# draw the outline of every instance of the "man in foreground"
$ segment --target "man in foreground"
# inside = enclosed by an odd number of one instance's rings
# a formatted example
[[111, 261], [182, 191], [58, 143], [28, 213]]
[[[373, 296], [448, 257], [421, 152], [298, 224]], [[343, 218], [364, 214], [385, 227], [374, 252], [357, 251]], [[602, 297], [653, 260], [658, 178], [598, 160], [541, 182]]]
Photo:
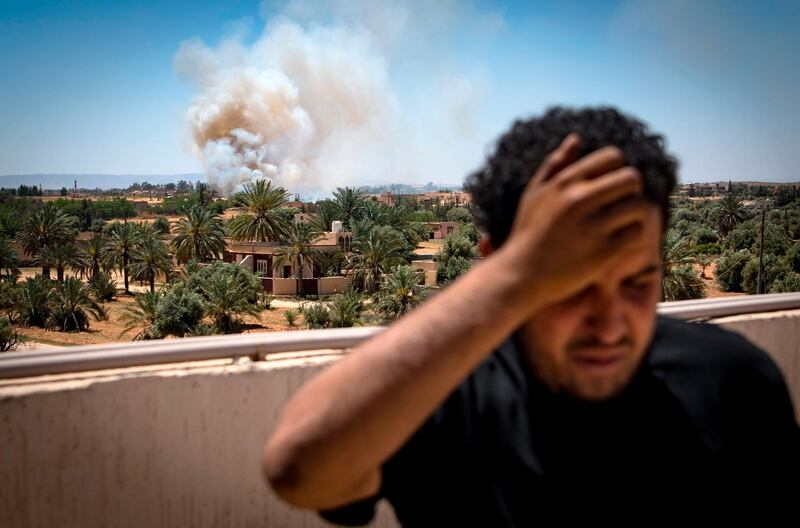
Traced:
[[309, 381], [288, 403], [265, 448], [264, 471], [277, 494], [296, 506], [322, 511], [327, 519], [349, 525], [369, 522], [377, 499], [387, 497], [403, 526], [529, 526], [549, 513], [568, 517], [588, 505], [612, 506], [635, 497], [643, 504], [676, 508], [736, 508], [724, 500], [773, 486], [786, 475], [797, 482], [799, 432], [785, 383], [769, 356], [744, 339], [712, 325], [692, 324], [655, 316], [661, 289], [661, 249], [677, 162], [664, 151], [662, 137], [651, 134], [643, 124], [612, 109], [555, 109], [536, 119], [516, 123], [500, 140], [485, 166], [467, 180], [484, 235], [481, 250], [486, 259], [437, 296]]

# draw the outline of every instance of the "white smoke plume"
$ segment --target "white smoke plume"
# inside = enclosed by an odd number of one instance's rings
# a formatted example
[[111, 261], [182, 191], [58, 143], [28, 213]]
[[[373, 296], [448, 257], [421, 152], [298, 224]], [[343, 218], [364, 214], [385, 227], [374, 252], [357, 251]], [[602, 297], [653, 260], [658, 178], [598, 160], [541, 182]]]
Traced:
[[[369, 181], [398, 182], [458, 181], [474, 160], [460, 155], [460, 140], [476, 133], [472, 117], [481, 95], [479, 82], [447, 71], [441, 39], [446, 38], [448, 25], [487, 20], [462, 2], [446, 2], [434, 8], [420, 1], [417, 5], [389, 1], [329, 2], [291, 1], [280, 14], [267, 20], [263, 33], [249, 46], [240, 37], [230, 37], [213, 49], [196, 38], [183, 43], [175, 56], [175, 71], [192, 81], [199, 90], [187, 113], [194, 155], [200, 159], [210, 183], [226, 196], [241, 184], [254, 178], [269, 178], [293, 192], [324, 193], [336, 187]], [[423, 101], [404, 105], [391, 73], [411, 53], [431, 72]], [[490, 15], [488, 26], [497, 25], [497, 16]], [[437, 38], [426, 42], [426, 34]]]

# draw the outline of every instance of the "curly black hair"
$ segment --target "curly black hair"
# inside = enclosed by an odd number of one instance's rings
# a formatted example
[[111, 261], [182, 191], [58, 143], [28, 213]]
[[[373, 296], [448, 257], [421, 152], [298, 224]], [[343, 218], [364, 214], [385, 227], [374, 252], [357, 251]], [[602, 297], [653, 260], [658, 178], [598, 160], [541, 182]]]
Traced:
[[570, 132], [577, 132], [581, 138], [580, 157], [602, 147], [614, 144], [621, 149], [627, 164], [635, 167], [642, 173], [644, 197], [660, 207], [665, 227], [669, 213], [669, 196], [676, 184], [677, 159], [665, 151], [663, 136], [651, 133], [645, 124], [610, 107], [572, 109], [563, 107], [552, 107], [543, 116], [516, 122], [500, 138], [493, 153], [488, 158], [484, 166], [467, 177], [465, 187], [471, 194], [474, 214], [479, 227], [488, 235], [493, 246], [498, 249], [509, 235], [522, 191], [546, 156], [558, 146]]

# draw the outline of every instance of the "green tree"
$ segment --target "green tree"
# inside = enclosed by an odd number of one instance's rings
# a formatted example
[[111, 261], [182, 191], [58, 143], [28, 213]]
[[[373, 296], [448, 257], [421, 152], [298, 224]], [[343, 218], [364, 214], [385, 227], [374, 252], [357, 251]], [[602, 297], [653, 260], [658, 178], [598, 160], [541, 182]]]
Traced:
[[471, 263], [471, 259], [477, 256], [478, 252], [477, 248], [470, 240], [458, 233], [455, 233], [447, 237], [440, 253], [436, 258], [438, 264], [437, 269], [437, 284], [448, 284], [469, 270]]
[[157, 333], [163, 336], [170, 336], [183, 337], [188, 334], [192, 334], [205, 315], [205, 306], [202, 296], [180, 282], [165, 290], [156, 307], [155, 320], [155, 326]]
[[332, 222], [335, 220], [339, 220], [338, 215], [338, 207], [332, 200], [323, 200], [315, 204], [315, 210], [309, 222], [314, 229], [320, 232], [329, 232], [332, 228]]
[[87, 285], [95, 299], [99, 302], [104, 302], [111, 301], [116, 295], [116, 282], [110, 278], [109, 274], [102, 272], [98, 272], [87, 281]]
[[473, 216], [469, 209], [465, 207], [455, 207], [446, 212], [446, 216], [447, 220], [453, 222], [459, 222], [463, 224], [470, 224], [474, 222]]
[[748, 214], [747, 210], [742, 201], [734, 193], [728, 193], [718, 202], [712, 213], [712, 217], [723, 237], [727, 235], [736, 225], [742, 222], [747, 218]]
[[263, 289], [257, 276], [253, 273], [236, 264], [216, 262], [211, 265], [203, 267], [191, 274], [187, 285], [203, 297], [206, 315], [211, 318], [220, 332], [225, 333], [241, 332], [241, 323], [240, 316], [247, 315], [259, 316], [258, 300]]
[[174, 227], [175, 236], [172, 243], [177, 258], [183, 262], [193, 259], [204, 263], [209, 257], [216, 258], [225, 248], [223, 223], [217, 214], [210, 209], [202, 206], [197, 205], [187, 210], [186, 217], [178, 220]]
[[161, 240], [156, 238], [151, 237], [145, 239], [132, 250], [132, 262], [130, 268], [130, 272], [135, 279], [146, 280], [149, 284], [150, 292], [155, 292], [155, 279], [159, 274], [163, 274], [168, 277], [173, 268], [172, 258], [165, 243]]
[[[73, 242], [77, 236], [76, 219], [65, 214], [52, 203], [42, 202], [35, 206], [24, 220], [17, 235], [17, 239], [28, 256], [33, 257], [40, 253], [44, 248], [53, 247], [63, 244]], [[50, 266], [42, 266], [42, 275], [50, 279]]]
[[317, 266], [321, 261], [321, 252], [312, 245], [321, 238], [322, 234], [314, 229], [311, 225], [302, 223], [293, 223], [282, 240], [282, 245], [273, 249], [273, 266], [276, 270], [289, 262], [297, 272], [298, 278], [298, 295], [303, 296], [303, 286], [304, 270], [306, 263]]
[[754, 246], [758, 235], [756, 226], [753, 221], [748, 220], [737, 225], [729, 231], [722, 244], [724, 249], [732, 251], [749, 250]]
[[63, 282], [65, 270], [69, 268], [79, 271], [83, 269], [84, 265], [78, 246], [72, 242], [66, 242], [55, 245], [45, 246], [33, 259], [34, 264], [50, 269], [55, 268], [58, 282]]
[[318, 260], [318, 264], [323, 276], [329, 277], [342, 275], [342, 269], [347, 267], [347, 258], [343, 251], [339, 250], [330, 251], [320, 252]]
[[47, 321], [47, 328], [56, 328], [62, 331], [82, 331], [88, 328], [90, 316], [97, 320], [105, 319], [106, 315], [101, 305], [92, 298], [87, 287], [77, 278], [69, 278], [57, 284], [49, 296], [48, 303], [49, 315]]
[[794, 242], [787, 252], [786, 255], [787, 261], [794, 272], [800, 273], [800, 242]]
[[356, 326], [361, 324], [362, 315], [365, 309], [362, 294], [351, 288], [344, 292], [333, 296], [329, 310], [331, 327], [340, 328]]
[[769, 293], [787, 293], [800, 292], [800, 273], [792, 272], [784, 275], [773, 282], [769, 290]]
[[124, 290], [126, 294], [130, 294], [129, 283], [130, 265], [133, 253], [137, 247], [141, 240], [141, 236], [140, 231], [134, 223], [116, 223], [112, 229], [105, 251], [105, 260], [109, 268], [116, 268], [122, 271], [124, 279]]
[[26, 281], [20, 285], [19, 294], [19, 302], [16, 308], [18, 316], [18, 321], [25, 326], [34, 326], [45, 327], [49, 314], [49, 300], [51, 293], [52, 282], [46, 276], [41, 275], [36, 277], [26, 279]]
[[723, 253], [718, 260], [715, 275], [717, 281], [724, 291], [739, 292], [743, 291], [742, 286], [742, 273], [745, 266], [751, 258], [750, 252], [746, 250], [734, 251], [728, 250]]
[[361, 218], [367, 203], [365, 196], [361, 191], [351, 187], [340, 188], [333, 192], [333, 202], [335, 205], [336, 219], [341, 220], [345, 230], [352, 230], [354, 221]]
[[423, 301], [427, 295], [427, 288], [420, 283], [424, 283], [424, 273], [409, 266], [397, 266], [383, 279], [376, 303], [376, 308], [385, 321], [395, 320], [409, 312]]
[[17, 344], [18, 336], [10, 320], [3, 316], [0, 320], [0, 352], [7, 352], [15, 349]]
[[138, 330], [132, 340], [138, 340], [157, 339], [162, 337], [156, 323], [156, 319], [158, 304], [161, 298], [161, 294], [156, 292], [139, 293], [135, 297], [135, 306], [129, 306], [122, 310], [120, 319], [125, 325], [120, 335], [121, 336], [132, 330]]
[[18, 259], [10, 240], [6, 237], [0, 234], [0, 278], [3, 271], [7, 271], [9, 275], [18, 275], [20, 272], [18, 265]]
[[81, 245], [78, 260], [80, 263], [80, 272], [81, 276], [87, 275], [90, 280], [95, 277], [103, 271], [109, 271], [109, 268], [105, 265], [107, 261], [105, 253], [107, 245], [107, 241], [105, 237], [102, 233], [94, 233], [92, 237], [86, 241]]
[[662, 284], [663, 300], [670, 301], [700, 298], [705, 297], [704, 284], [692, 267], [696, 260], [686, 240], [675, 230], [671, 229], [666, 232], [664, 238], [662, 259], [663, 271], [663, 280]]
[[170, 233], [170, 222], [166, 217], [162, 216], [158, 216], [153, 223], [153, 226], [160, 234], [165, 235]]
[[374, 293], [380, 284], [381, 276], [396, 266], [405, 264], [405, 254], [406, 250], [405, 241], [401, 234], [389, 226], [378, 226], [372, 228], [365, 234], [354, 239], [352, 247], [353, 253], [348, 267], [354, 273], [353, 281], [367, 292]]
[[288, 200], [289, 194], [283, 187], [275, 187], [270, 180], [259, 179], [245, 184], [244, 189], [233, 196], [234, 203], [239, 210], [239, 214], [230, 220], [229, 225], [230, 234], [234, 241], [262, 242], [270, 240], [279, 240], [284, 237], [289, 228], [283, 216], [277, 210], [285, 206]]
[[18, 307], [20, 296], [20, 287], [16, 282], [16, 276], [12, 276], [2, 280], [0, 280], [0, 312], [13, 323], [14, 321], [14, 314]]
[[[764, 292], [769, 292], [776, 281], [781, 281], [785, 276], [790, 274], [792, 271], [785, 259], [773, 254], [766, 254], [764, 257], [764, 263], [763, 267], [764, 273]], [[742, 289], [749, 294], [757, 294], [757, 289], [759, 262], [758, 256], [752, 256], [745, 265], [742, 271]]]

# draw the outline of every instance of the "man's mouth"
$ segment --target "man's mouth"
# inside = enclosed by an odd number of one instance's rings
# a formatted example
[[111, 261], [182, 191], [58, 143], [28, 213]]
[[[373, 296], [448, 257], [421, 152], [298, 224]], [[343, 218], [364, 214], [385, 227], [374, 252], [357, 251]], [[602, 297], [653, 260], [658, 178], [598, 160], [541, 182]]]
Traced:
[[624, 347], [601, 347], [606, 349], [604, 350], [595, 349], [590, 352], [584, 352], [573, 355], [572, 360], [581, 367], [595, 371], [599, 371], [608, 370], [615, 367], [621, 362], [624, 357]]

